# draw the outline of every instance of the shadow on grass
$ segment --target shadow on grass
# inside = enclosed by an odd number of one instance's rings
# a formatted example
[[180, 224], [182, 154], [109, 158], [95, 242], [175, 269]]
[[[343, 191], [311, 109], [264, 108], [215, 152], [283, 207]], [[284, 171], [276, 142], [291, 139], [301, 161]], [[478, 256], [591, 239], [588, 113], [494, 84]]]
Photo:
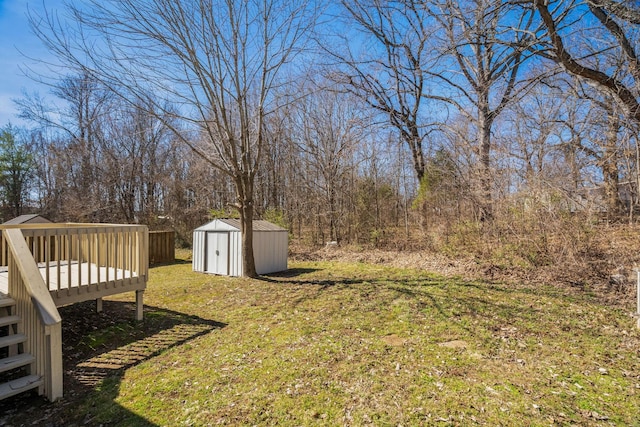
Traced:
[[193, 260], [188, 260], [177, 258], [173, 261], [167, 262], [150, 262], [150, 263], [149, 267], [152, 268], [157, 267], [168, 266], [172, 265], [191, 264]]
[[296, 277], [301, 275], [306, 274], [317, 272], [323, 270], [318, 268], [292, 268], [280, 272], [270, 273], [259, 277], [259, 280], [271, 281], [268, 279], [283, 278], [287, 278]]
[[115, 402], [119, 392], [121, 380], [126, 370], [152, 358], [167, 350], [184, 344], [196, 338], [226, 326], [226, 324], [173, 311], [149, 306], [144, 306], [144, 322], [135, 322], [135, 303], [104, 301], [102, 313], [95, 313], [95, 302], [88, 301], [61, 308], [63, 341], [64, 398], [54, 403], [46, 402], [42, 397], [26, 394], [0, 403], [0, 424], [57, 426], [68, 425], [106, 425], [151, 426], [155, 425], [140, 415], [132, 412]]
[[[470, 333], [474, 332], [473, 319], [483, 319], [482, 324], [491, 328], [503, 326], [517, 319], [527, 322], [534, 322], [541, 314], [540, 308], [530, 303], [523, 303], [531, 297], [546, 295], [551, 298], [563, 298], [557, 294], [547, 295], [545, 291], [501, 284], [497, 282], [472, 282], [458, 278], [432, 277], [395, 277], [393, 273], [378, 275], [366, 275], [362, 277], [335, 277], [306, 279], [302, 276], [308, 269], [299, 269], [291, 274], [282, 273], [259, 277], [259, 280], [271, 283], [304, 287], [313, 286], [316, 292], [292, 295], [292, 306], [311, 301], [317, 298], [323, 298], [324, 291], [345, 287], [358, 291], [364, 301], [376, 294], [378, 290], [391, 290], [395, 295], [389, 294], [386, 301], [381, 303], [385, 306], [391, 306], [395, 298], [401, 295], [415, 303], [414, 307], [420, 312], [433, 312], [446, 321], [454, 321], [456, 325]], [[471, 321], [459, 322], [463, 318]]]
[[299, 279], [291, 280], [292, 278], [296, 278], [305, 274], [317, 272], [324, 270], [317, 268], [293, 268], [291, 269], [280, 272], [259, 276], [256, 280], [272, 283], [299, 286], [320, 286], [322, 289], [340, 285], [346, 286], [351, 285], [357, 285], [370, 282], [370, 280], [358, 278], [336, 277], [329, 279]]
[[[389, 289], [417, 301], [422, 311], [432, 307], [444, 320], [459, 319], [463, 317], [472, 318], [482, 318], [496, 322], [510, 323], [519, 320], [535, 321], [542, 313], [535, 305], [518, 302], [518, 296], [542, 295], [543, 293], [517, 287], [501, 286], [492, 282], [475, 283], [453, 279], [427, 279], [429, 280], [409, 281], [390, 285]], [[503, 295], [499, 298], [490, 298], [485, 295], [489, 293]], [[462, 329], [472, 332], [472, 328], [456, 323]], [[442, 292], [432, 292], [435, 287], [441, 288]]]
[[290, 280], [285, 276], [261, 276], [255, 280], [259, 280], [265, 282], [278, 284], [300, 286], [318, 286], [321, 290], [336, 286], [345, 286], [365, 284], [371, 282], [370, 280], [360, 279], [339, 278], [327, 279], [318, 279], [296, 280]]

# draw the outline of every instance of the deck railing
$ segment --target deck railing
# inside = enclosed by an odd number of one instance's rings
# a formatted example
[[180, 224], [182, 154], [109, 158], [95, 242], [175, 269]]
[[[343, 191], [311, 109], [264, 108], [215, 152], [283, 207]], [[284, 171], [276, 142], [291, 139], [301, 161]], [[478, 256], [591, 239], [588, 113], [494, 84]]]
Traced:
[[27, 339], [23, 346], [23, 352], [32, 354], [36, 359], [31, 365], [29, 373], [40, 376], [43, 380], [43, 384], [40, 388], [39, 395], [45, 395], [51, 402], [61, 397], [63, 392], [61, 319], [55, 304], [46, 286], [35, 261], [30, 252], [22, 233], [19, 229], [5, 229], [2, 234], [7, 256], [8, 278], [8, 292], [16, 302], [16, 313], [21, 317], [21, 321], [18, 325], [18, 332], [26, 335]]
[[[90, 299], [87, 293], [97, 293], [103, 296], [123, 292], [123, 288], [134, 290], [144, 290], [148, 273], [148, 233], [147, 226], [98, 224], [49, 224], [0, 226], [5, 229], [20, 228], [35, 261], [44, 273], [44, 280], [58, 306]], [[0, 265], [6, 266], [7, 250], [6, 242], [0, 242]]]

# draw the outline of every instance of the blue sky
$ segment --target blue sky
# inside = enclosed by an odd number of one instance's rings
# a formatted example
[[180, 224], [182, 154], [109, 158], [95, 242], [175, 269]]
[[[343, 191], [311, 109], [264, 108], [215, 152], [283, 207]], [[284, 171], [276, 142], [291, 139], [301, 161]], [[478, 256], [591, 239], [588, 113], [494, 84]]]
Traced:
[[0, 128], [10, 122], [16, 125], [26, 124], [18, 118], [16, 109], [11, 99], [22, 97], [22, 89], [30, 93], [36, 91], [43, 95], [47, 95], [48, 88], [36, 83], [24, 75], [21, 69], [25, 67], [38, 68], [38, 62], [30, 58], [39, 59], [46, 58], [48, 53], [39, 40], [31, 33], [26, 15], [28, 10], [42, 10], [44, 2], [47, 8], [53, 8], [62, 3], [61, 0], [32, 1], [24, 0], [0, 0]]

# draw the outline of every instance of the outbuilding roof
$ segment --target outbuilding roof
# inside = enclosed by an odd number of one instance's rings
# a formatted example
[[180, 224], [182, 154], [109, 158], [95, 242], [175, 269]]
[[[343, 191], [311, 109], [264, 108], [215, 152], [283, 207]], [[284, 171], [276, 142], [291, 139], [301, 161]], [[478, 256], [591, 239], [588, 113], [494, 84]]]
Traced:
[[[217, 219], [201, 226], [195, 229], [198, 231], [213, 231], [217, 230], [228, 231], [240, 231], [240, 220], [233, 218], [227, 218], [225, 219]], [[273, 223], [263, 220], [253, 220], [253, 230], [256, 231], [288, 231], [287, 230]]]
[[40, 223], [51, 223], [51, 221], [42, 216], [38, 214], [28, 214], [24, 215], [21, 215], [3, 223], [6, 225], [13, 225], [24, 224], [33, 223], [31, 224]]

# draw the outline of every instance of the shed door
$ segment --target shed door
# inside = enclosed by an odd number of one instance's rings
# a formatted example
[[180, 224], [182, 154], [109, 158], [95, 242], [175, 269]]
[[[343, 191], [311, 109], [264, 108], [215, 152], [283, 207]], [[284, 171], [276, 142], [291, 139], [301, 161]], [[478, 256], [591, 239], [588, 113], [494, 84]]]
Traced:
[[221, 232], [209, 231], [207, 234], [207, 249], [206, 272], [221, 275], [228, 275], [229, 245], [229, 232]]

